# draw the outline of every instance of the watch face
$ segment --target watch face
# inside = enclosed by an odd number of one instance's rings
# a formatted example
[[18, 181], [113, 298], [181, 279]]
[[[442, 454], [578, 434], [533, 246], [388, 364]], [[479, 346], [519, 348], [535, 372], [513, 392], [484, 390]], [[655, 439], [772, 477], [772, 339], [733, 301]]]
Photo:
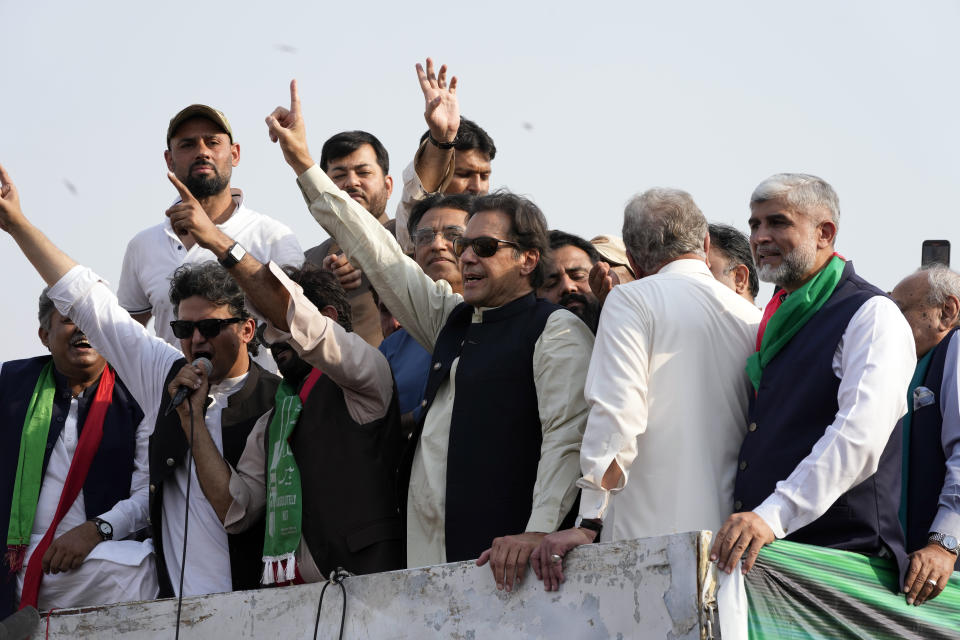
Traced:
[[943, 539], [941, 544], [947, 549], [953, 551], [957, 550], [958, 546], [958, 540], [954, 537], [949, 535], [945, 535]]
[[112, 526], [108, 523], [104, 521], [100, 521], [97, 526], [99, 531], [102, 536], [107, 537], [112, 536], [113, 531], [112, 530]]

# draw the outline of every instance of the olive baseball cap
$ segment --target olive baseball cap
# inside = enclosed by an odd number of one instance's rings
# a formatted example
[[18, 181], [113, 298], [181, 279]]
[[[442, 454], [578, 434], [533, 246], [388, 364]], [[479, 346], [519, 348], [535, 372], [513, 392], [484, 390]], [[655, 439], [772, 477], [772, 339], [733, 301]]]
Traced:
[[175, 115], [170, 121], [167, 132], [167, 143], [168, 147], [173, 136], [182, 123], [191, 118], [198, 117], [202, 117], [211, 121], [228, 134], [231, 143], [233, 143], [232, 129], [225, 115], [220, 111], [206, 105], [200, 104], [194, 104], [185, 108]]

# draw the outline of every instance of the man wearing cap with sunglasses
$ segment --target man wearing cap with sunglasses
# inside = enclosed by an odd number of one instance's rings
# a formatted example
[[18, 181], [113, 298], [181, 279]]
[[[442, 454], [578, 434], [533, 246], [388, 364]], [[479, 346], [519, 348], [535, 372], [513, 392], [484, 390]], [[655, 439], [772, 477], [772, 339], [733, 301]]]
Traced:
[[541, 257], [548, 249], [546, 222], [532, 201], [505, 192], [475, 199], [464, 235], [453, 242], [463, 281], [463, 296], [453, 293], [446, 280], [433, 281], [404, 253], [390, 235], [315, 165], [307, 148], [305, 128], [294, 81], [291, 85], [291, 109], [279, 107], [266, 119], [272, 139], [280, 141], [284, 157], [294, 170], [312, 214], [367, 275], [396, 318], [433, 356], [422, 415], [402, 469], [409, 482], [406, 494], [407, 566], [422, 566], [479, 557], [478, 564], [490, 562], [498, 588], [512, 589], [516, 578], [522, 580], [530, 553], [545, 533], [556, 530], [575, 500], [579, 445], [587, 413], [582, 387], [594, 337], [586, 326], [569, 311], [535, 297], [534, 290], [543, 280]]
[[[172, 118], [168, 126], [164, 156], [168, 168], [186, 186], [195, 199], [195, 203], [220, 229], [262, 262], [274, 261], [282, 265], [301, 265], [304, 253], [288, 226], [246, 207], [242, 190], [231, 188], [232, 169], [240, 162], [240, 146], [235, 141], [230, 124], [222, 112], [206, 105], [194, 104], [183, 109]], [[176, 233], [166, 218], [162, 223], [145, 229], [131, 239], [125, 253], [117, 294], [121, 305], [145, 326], [151, 316], [155, 318], [154, 332], [173, 346], [179, 346], [179, 341], [171, 331], [169, 323], [176, 315], [167, 295], [171, 275], [181, 265], [214, 260], [214, 254], [198, 245], [189, 232]], [[257, 360], [262, 364], [272, 367], [269, 356], [265, 354]], [[179, 196], [171, 208], [187, 206]]]
[[[256, 420], [272, 408], [279, 379], [253, 363], [248, 353], [256, 326], [244, 304], [244, 294], [224, 268], [238, 263], [235, 243], [220, 265], [213, 262], [181, 266], [174, 274], [169, 289], [170, 303], [178, 317], [168, 325], [179, 340], [179, 349], [152, 335], [126, 312], [103, 281], [63, 253], [23, 216], [14, 185], [0, 167], [3, 203], [0, 207], [0, 227], [9, 233], [49, 286], [48, 295], [60, 313], [71, 318], [84, 333], [92, 346], [114, 367], [154, 428], [149, 445], [150, 489], [150, 520], [153, 531], [160, 596], [209, 594], [258, 587], [260, 575], [259, 557], [263, 541], [263, 523], [235, 536], [224, 531], [215, 505], [211, 504], [196, 474], [207, 458], [222, 455], [228, 464], [236, 465]], [[171, 172], [167, 175], [184, 199], [171, 216], [197, 210], [198, 202]], [[192, 390], [174, 412], [169, 411], [171, 399], [182, 386]], [[188, 549], [185, 565], [181, 560], [184, 547]], [[209, 368], [200, 365], [205, 357]]]

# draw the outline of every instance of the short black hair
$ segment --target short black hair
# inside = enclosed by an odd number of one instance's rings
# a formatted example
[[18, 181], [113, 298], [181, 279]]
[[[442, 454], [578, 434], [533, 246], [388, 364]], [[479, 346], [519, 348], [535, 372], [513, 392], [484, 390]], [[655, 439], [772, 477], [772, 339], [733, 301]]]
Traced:
[[754, 298], [759, 294], [759, 281], [748, 239], [746, 235], [734, 227], [723, 224], [712, 223], [708, 225], [711, 245], [723, 254], [729, 262], [732, 268], [742, 264], [748, 268], [749, 291]]
[[[485, 130], [473, 121], [463, 117], [461, 117], [456, 139], [455, 149], [459, 151], [464, 151], [476, 149], [487, 156], [491, 161], [496, 157], [496, 147], [493, 140]], [[421, 136], [420, 142], [422, 143], [428, 138], [429, 130]]]
[[[529, 276], [531, 286], [535, 289], [539, 288], [545, 280], [546, 270], [545, 262], [549, 257], [549, 240], [546, 220], [540, 208], [530, 199], [504, 190], [499, 190], [489, 194], [475, 197], [471, 205], [470, 217], [480, 212], [491, 211], [501, 211], [511, 219], [510, 237], [504, 239], [517, 243], [522, 251], [531, 249], [539, 251], [539, 259], [536, 266]], [[519, 251], [514, 251], [519, 256]]]
[[373, 134], [359, 130], [337, 133], [328, 139], [322, 147], [319, 166], [326, 173], [330, 162], [347, 156], [366, 144], [371, 145], [375, 153], [377, 161], [385, 176], [389, 174], [389, 156], [385, 147]]
[[[245, 305], [245, 296], [242, 290], [226, 269], [217, 262], [212, 260], [206, 262], [182, 265], [176, 269], [172, 277], [168, 296], [174, 308], [175, 317], [178, 317], [179, 303], [187, 298], [198, 296], [217, 306], [227, 305], [234, 316], [245, 320], [252, 317]], [[253, 355], [258, 355], [258, 340], [252, 340], [246, 344], [248, 351]]]
[[333, 306], [339, 316], [337, 321], [345, 331], [352, 331], [352, 319], [351, 306], [346, 293], [334, 274], [306, 261], [301, 267], [287, 266], [283, 267], [284, 272], [303, 289], [304, 294], [310, 302], [320, 310], [327, 306]]
[[463, 211], [469, 215], [474, 195], [467, 193], [460, 193], [456, 194], [434, 194], [426, 198], [415, 203], [410, 213], [407, 223], [407, 229], [411, 240], [416, 232], [418, 224], [427, 211], [434, 208], [449, 208]]
[[593, 265], [602, 259], [593, 244], [579, 236], [558, 230], [551, 230], [549, 233], [549, 244], [551, 251], [566, 246], [573, 246], [585, 252]]

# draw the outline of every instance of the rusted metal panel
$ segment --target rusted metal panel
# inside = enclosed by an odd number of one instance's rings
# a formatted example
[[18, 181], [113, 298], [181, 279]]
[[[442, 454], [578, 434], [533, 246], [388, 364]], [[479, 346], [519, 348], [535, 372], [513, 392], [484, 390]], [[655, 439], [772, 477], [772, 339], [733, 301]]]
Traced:
[[[570, 553], [565, 560], [566, 581], [559, 592], [547, 593], [530, 570], [521, 586], [510, 593], [496, 591], [489, 569], [465, 562], [348, 578], [343, 583], [348, 595], [344, 638], [443, 638], [465, 640], [488, 638], [646, 638], [696, 640], [706, 637], [707, 607], [712, 596], [712, 573], [705, 559], [710, 533], [695, 532], [663, 537], [584, 546]], [[184, 600], [180, 636], [183, 640], [222, 638], [233, 640], [312, 637], [319, 596], [323, 583], [310, 585], [204, 596]], [[60, 610], [42, 618], [34, 637], [57, 639], [92, 637], [122, 640], [150, 640], [174, 637], [175, 599], [72, 610]], [[324, 598], [318, 638], [336, 638], [339, 631], [342, 600], [340, 588], [331, 584]]]

